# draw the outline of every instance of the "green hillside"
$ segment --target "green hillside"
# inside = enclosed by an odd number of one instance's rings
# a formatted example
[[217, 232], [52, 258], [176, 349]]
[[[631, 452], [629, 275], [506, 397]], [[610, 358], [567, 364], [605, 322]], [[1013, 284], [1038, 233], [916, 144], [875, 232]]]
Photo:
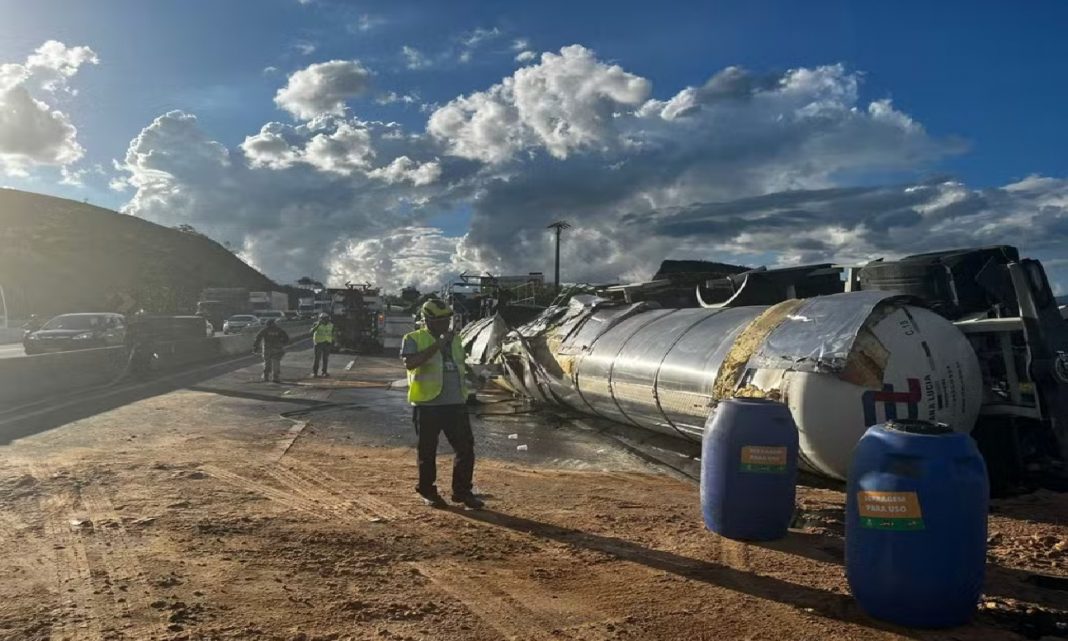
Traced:
[[73, 311], [132, 311], [137, 308], [164, 313], [192, 312], [201, 289], [216, 286], [246, 287], [252, 290], [281, 289], [217, 242], [194, 232], [176, 230], [106, 209], [61, 198], [0, 188], [0, 285], [4, 288], [11, 317], [18, 318], [34, 313], [44, 316]]

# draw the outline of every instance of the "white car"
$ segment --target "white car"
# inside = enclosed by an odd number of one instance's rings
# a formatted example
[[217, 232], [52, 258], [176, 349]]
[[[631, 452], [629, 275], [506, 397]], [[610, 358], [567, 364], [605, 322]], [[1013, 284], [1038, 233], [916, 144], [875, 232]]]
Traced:
[[262, 324], [258, 316], [250, 315], [236, 315], [232, 316], [223, 323], [223, 334], [234, 334], [253, 329], [258, 329]]

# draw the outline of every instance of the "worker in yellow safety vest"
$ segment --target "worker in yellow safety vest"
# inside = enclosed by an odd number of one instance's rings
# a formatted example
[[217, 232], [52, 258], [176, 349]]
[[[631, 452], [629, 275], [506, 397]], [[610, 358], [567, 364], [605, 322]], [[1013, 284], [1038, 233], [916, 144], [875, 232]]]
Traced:
[[320, 376], [320, 362], [321, 364], [321, 376], [328, 377], [328, 361], [332, 348], [336, 346], [336, 336], [335, 327], [328, 313], [320, 313], [319, 319], [313, 326], [311, 330], [314, 347], [314, 356], [312, 376], [316, 377]]
[[464, 363], [465, 355], [460, 339], [450, 329], [453, 311], [441, 301], [431, 300], [423, 304], [421, 310], [426, 326], [404, 336], [401, 353], [408, 379], [408, 400], [413, 406], [413, 420], [418, 438], [417, 455], [419, 480], [416, 490], [427, 505], [440, 508], [447, 505], [436, 489], [436, 461], [439, 433], [443, 432], [455, 452], [452, 474], [452, 500], [472, 509], [482, 508], [484, 504], [473, 492], [474, 442], [466, 405], [468, 395]]

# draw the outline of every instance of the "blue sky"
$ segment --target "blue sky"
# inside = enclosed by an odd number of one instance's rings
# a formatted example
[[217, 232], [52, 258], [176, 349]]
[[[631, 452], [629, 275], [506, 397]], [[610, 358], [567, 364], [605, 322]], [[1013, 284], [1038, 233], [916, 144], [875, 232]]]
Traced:
[[[92, 48], [100, 64], [84, 65], [69, 82], [78, 94], [64, 96], [54, 105], [69, 116], [85, 154], [71, 169], [102, 166], [104, 173], [86, 172], [79, 185], [60, 184], [56, 167], [40, 166], [0, 175], [0, 184], [72, 197], [116, 208], [128, 206], [135, 193], [107, 188], [131, 141], [158, 117], [174, 110], [193, 115], [204, 137], [235, 151], [267, 122], [293, 124], [298, 121], [272, 100], [291, 74], [321, 61], [356, 60], [372, 72], [369, 91], [347, 102], [347, 116], [365, 121], [396, 121], [412, 134], [426, 131], [429, 114], [458, 97], [487, 89], [516, 72], [517, 40], [538, 55], [580, 43], [601, 61], [651, 82], [649, 98], [665, 101], [733, 64], [762, 75], [838, 64], [859, 80], [858, 109], [883, 98], [924, 128], [928, 137], [949, 149], [920, 162], [862, 165], [855, 172], [839, 171], [834, 186], [901, 184], [945, 175], [977, 190], [998, 188], [1031, 176], [1068, 177], [1068, 125], [1065, 121], [1068, 4], [1050, 1], [1019, 4], [989, 2], [903, 2], [889, 3], [748, 1], [742, 2], [473, 2], [423, 3], [268, 0], [223, 2], [182, 0], [65, 2], [0, 0], [0, 62], [20, 63], [47, 39]], [[437, 227], [450, 237], [462, 234], [471, 222], [475, 201], [458, 198], [403, 224]], [[412, 68], [402, 48], [416, 49], [425, 61], [423, 68]], [[413, 96], [413, 103], [378, 104], [388, 93]]]

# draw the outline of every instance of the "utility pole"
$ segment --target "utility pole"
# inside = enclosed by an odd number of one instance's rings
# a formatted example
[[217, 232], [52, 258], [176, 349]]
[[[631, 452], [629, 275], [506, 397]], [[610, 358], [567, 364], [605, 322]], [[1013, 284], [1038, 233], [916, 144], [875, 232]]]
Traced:
[[559, 220], [547, 226], [548, 229], [554, 229], [556, 242], [555, 249], [555, 273], [554, 283], [556, 292], [560, 291], [560, 240], [562, 230], [572, 227], [567, 221]]

